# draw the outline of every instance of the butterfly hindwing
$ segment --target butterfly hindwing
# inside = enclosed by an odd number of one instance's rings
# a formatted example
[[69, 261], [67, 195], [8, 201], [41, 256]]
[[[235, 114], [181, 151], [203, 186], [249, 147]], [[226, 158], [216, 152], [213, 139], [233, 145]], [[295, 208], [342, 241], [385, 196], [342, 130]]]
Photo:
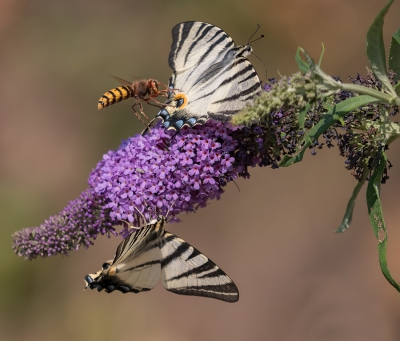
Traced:
[[160, 251], [158, 247], [145, 251], [135, 258], [131, 259], [127, 262], [118, 262], [110, 265], [109, 268], [101, 270], [101, 271], [93, 275], [88, 275], [84, 278], [87, 284], [91, 289], [97, 288], [100, 292], [103, 288], [109, 293], [115, 290], [118, 290], [124, 293], [130, 292], [137, 293], [151, 290], [159, 280], [161, 274]]
[[117, 290], [124, 292], [131, 292], [138, 293], [138, 292], [151, 290], [159, 280], [161, 273], [161, 252], [158, 243], [160, 235], [164, 232], [163, 225], [156, 221], [148, 224], [134, 232], [123, 240], [118, 247], [113, 261], [104, 263], [102, 270], [95, 274], [86, 276], [85, 280], [88, 286], [92, 289], [97, 288], [99, 291], [105, 289], [108, 293]]
[[112, 266], [117, 270], [113, 276], [117, 277], [119, 282], [123, 283], [123, 285], [128, 286], [132, 292], [138, 292], [151, 290], [159, 280], [161, 273], [161, 267], [160, 263], [161, 259], [161, 255], [160, 250], [157, 245], [150, 244], [146, 249], [134, 258], [130, 257], [128, 262], [124, 263], [118, 263]]
[[109, 293], [115, 290], [125, 293], [130, 292], [137, 293], [151, 290], [161, 277], [164, 287], [171, 292], [183, 295], [190, 295], [208, 297], [230, 302], [235, 302], [239, 299], [238, 289], [231, 279], [214, 263], [198, 250], [180, 238], [164, 230], [166, 219], [162, 216], [129, 235], [119, 244], [114, 260], [105, 262], [102, 269], [95, 274], [85, 276], [86, 287], [100, 291], [104, 289]]
[[162, 280], [164, 287], [168, 290], [177, 294], [209, 297], [229, 302], [234, 302], [238, 301], [239, 297], [238, 289], [232, 280], [212, 261], [199, 251], [182, 239], [168, 232], [165, 232], [160, 245], [162, 256], [161, 269], [162, 267]]

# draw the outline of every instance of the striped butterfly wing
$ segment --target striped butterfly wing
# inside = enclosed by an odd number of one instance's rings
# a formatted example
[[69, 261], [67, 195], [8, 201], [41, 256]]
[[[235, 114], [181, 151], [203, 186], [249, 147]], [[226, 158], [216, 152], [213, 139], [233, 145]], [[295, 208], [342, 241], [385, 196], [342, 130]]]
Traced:
[[261, 83], [252, 65], [245, 57], [253, 51], [250, 45], [235, 46], [233, 40], [221, 29], [213, 25], [201, 22], [185, 22], [175, 26], [172, 31], [173, 41], [169, 58], [169, 65], [174, 70], [169, 86], [176, 91], [170, 93], [171, 97], [166, 102], [167, 106], [156, 115], [163, 119], [166, 128], [178, 130], [186, 125], [191, 126], [204, 123], [210, 118], [222, 121], [229, 121], [233, 115], [243, 108], [253, 97], [261, 92]]
[[119, 244], [114, 260], [105, 262], [102, 269], [95, 274], [85, 276], [86, 287], [100, 291], [104, 290], [109, 293], [118, 290], [124, 293], [130, 292], [137, 293], [150, 290], [154, 287], [161, 277], [164, 287], [171, 292], [183, 295], [191, 295], [208, 297], [230, 302], [236, 302], [239, 297], [238, 289], [231, 279], [214, 263], [199, 251], [180, 238], [164, 230], [165, 218], [161, 217], [131, 234]]
[[164, 286], [167, 290], [180, 295], [190, 295], [208, 297], [230, 302], [237, 302], [239, 298], [239, 293], [236, 286], [229, 276], [214, 263], [202, 253], [180, 238], [166, 231], [161, 240], [160, 245], [162, 256], [161, 268], [162, 270], [162, 281]]
[[208, 116], [213, 119], [224, 122], [229, 121], [231, 117], [245, 107], [247, 103], [251, 103], [254, 98], [261, 93], [261, 83], [255, 70], [249, 61], [244, 57], [240, 57], [235, 62], [231, 69], [231, 76], [223, 81], [212, 96], [211, 102], [207, 110]]
[[190, 21], [178, 24], [172, 28], [172, 34], [173, 40], [168, 61], [171, 68], [176, 73], [182, 73], [190, 69], [195, 68], [201, 63], [204, 67], [213, 65], [222, 60], [226, 53], [226, 49], [230, 49], [235, 47], [233, 40], [221, 29], [213, 25], [207, 23]]
[[134, 258], [129, 259], [127, 262], [118, 262], [112, 265], [109, 273], [103, 277], [103, 283], [111, 284], [113, 287], [110, 291], [106, 285], [107, 292], [111, 292], [113, 290], [119, 290], [125, 293], [128, 292], [138, 293], [144, 291], [148, 291], [152, 289], [160, 279], [161, 271], [160, 257], [161, 257], [160, 249], [157, 246], [146, 250]]
[[164, 232], [162, 223], [158, 222], [151, 223], [136, 231], [126, 238], [119, 244], [114, 260], [103, 263], [103, 269], [96, 273], [85, 276], [86, 286], [99, 291], [104, 290], [109, 293], [115, 290], [118, 290], [124, 293], [130, 292], [137, 293], [151, 290], [159, 280], [161, 275], [161, 252], [158, 243], [160, 235]]

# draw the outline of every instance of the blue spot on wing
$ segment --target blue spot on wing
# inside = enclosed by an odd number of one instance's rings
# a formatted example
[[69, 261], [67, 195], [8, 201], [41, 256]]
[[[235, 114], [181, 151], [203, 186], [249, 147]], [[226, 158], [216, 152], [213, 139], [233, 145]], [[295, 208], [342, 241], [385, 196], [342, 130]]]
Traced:
[[157, 113], [157, 117], [161, 117], [164, 121], [165, 120], [169, 119], [169, 114], [167, 110], [163, 109], [161, 110]]
[[184, 121], [183, 120], [179, 120], [175, 122], [175, 126], [179, 129], [181, 128], [184, 123]]
[[188, 118], [187, 122], [189, 126], [193, 126], [196, 122], [198, 120], [194, 117], [193, 117], [189, 119]]

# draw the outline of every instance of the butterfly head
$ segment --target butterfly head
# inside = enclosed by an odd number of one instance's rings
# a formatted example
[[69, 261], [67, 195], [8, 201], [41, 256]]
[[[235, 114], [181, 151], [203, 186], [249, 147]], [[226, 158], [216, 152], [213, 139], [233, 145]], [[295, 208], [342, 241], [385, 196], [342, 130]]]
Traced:
[[238, 57], [245, 57], [253, 53], [253, 49], [251, 45], [249, 44], [244, 45], [238, 46], [238, 51], [236, 55]]
[[93, 290], [94, 289], [98, 289], [96, 290], [100, 291], [104, 289], [104, 287], [102, 283], [102, 278], [112, 272], [115, 272], [115, 268], [112, 268], [111, 265], [114, 262], [110, 260], [102, 264], [102, 269], [97, 272], [94, 274], [89, 274], [84, 277], [85, 285], [86, 285], [85, 289], [89, 288]]

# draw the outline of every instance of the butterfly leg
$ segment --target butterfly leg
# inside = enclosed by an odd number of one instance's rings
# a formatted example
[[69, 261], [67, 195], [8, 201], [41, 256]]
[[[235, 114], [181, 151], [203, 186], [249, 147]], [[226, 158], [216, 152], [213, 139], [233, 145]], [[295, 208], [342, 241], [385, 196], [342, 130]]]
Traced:
[[143, 213], [135, 206], [133, 206], [139, 214], [142, 219], [143, 219], [143, 223], [146, 224], [148, 224], [147, 220]]
[[141, 132], [141, 135], [144, 136], [150, 131], [150, 126], [151, 128], [153, 123], [156, 118], [153, 118], [147, 125], [145, 129]]

